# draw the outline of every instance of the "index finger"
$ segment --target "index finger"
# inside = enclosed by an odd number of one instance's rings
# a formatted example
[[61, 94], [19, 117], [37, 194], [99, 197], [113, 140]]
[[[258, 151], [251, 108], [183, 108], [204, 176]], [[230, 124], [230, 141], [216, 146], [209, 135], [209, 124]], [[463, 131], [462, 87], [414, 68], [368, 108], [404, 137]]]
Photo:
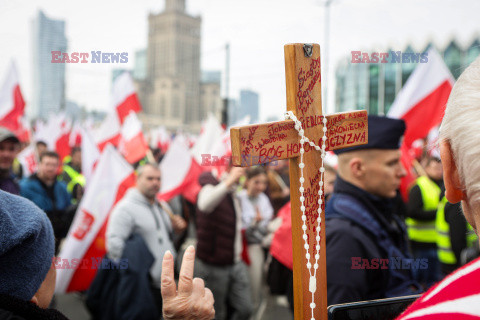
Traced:
[[161, 291], [162, 297], [164, 301], [176, 297], [176, 286], [174, 278], [174, 265], [173, 256], [169, 250], [164, 255], [162, 263], [161, 286]]
[[193, 289], [193, 276], [194, 268], [195, 250], [193, 246], [189, 246], [185, 252], [183, 257], [178, 286], [178, 290], [179, 294], [182, 294], [187, 296], [191, 294]]

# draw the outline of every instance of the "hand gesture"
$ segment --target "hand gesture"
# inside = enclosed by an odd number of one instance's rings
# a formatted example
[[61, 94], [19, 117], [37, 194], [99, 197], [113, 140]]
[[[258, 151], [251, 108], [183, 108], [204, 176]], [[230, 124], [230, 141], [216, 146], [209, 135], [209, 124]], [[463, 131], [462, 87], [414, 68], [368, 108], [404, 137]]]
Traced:
[[227, 178], [226, 178], [225, 182], [229, 187], [238, 182], [238, 181], [245, 173], [246, 169], [242, 167], [232, 167]]
[[215, 311], [213, 306], [214, 300], [212, 292], [207, 288], [205, 288], [203, 280], [199, 278], [193, 278], [195, 251], [194, 247], [190, 245], [185, 252], [182, 263], [178, 285], [178, 291], [174, 279], [174, 263], [172, 254], [168, 251], [164, 255], [162, 266], [161, 285], [161, 290], [163, 301], [163, 316], [165, 320], [210, 320], [215, 318]]

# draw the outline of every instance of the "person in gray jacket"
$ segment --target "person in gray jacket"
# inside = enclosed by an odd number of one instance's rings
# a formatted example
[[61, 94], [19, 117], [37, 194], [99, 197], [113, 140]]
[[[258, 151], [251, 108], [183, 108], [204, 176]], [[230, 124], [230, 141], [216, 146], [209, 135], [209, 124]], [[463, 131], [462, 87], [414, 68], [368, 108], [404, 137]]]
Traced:
[[162, 261], [164, 254], [168, 251], [175, 255], [175, 251], [172, 239], [173, 232], [180, 233], [186, 229], [186, 223], [184, 219], [177, 215], [172, 214], [170, 209], [166, 203], [159, 203], [156, 199], [156, 194], [159, 192], [161, 183], [161, 173], [158, 167], [152, 164], [146, 164], [137, 168], [137, 174], [136, 187], [129, 189], [123, 199], [114, 207], [109, 220], [106, 233], [106, 242], [107, 254], [109, 258], [118, 262], [122, 255], [126, 240], [133, 234], [137, 234], [142, 236], [148, 248], [154, 257], [155, 261], [150, 269], [151, 285], [152, 294], [157, 304], [157, 307], [161, 313], [162, 307], [162, 302], [160, 290], [160, 283], [162, 268]]

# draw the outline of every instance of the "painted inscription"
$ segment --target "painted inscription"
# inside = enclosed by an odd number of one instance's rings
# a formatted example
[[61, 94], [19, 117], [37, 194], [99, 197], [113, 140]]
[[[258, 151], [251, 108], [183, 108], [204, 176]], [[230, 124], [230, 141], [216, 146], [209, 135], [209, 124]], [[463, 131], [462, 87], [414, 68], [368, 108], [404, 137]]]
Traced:
[[[284, 159], [293, 157], [298, 155], [300, 150], [300, 145], [298, 135], [294, 127], [293, 121], [282, 121], [268, 124], [252, 126], [243, 130], [241, 136], [242, 156], [258, 156], [258, 163], [265, 163], [264, 159]], [[365, 113], [359, 112], [353, 112], [331, 116], [327, 116], [327, 135], [326, 146], [327, 150], [333, 150], [342, 147], [346, 147], [367, 141], [367, 136], [365, 131], [367, 121]], [[315, 130], [321, 131], [323, 127], [323, 116], [303, 116], [299, 118], [308, 137], [308, 129], [315, 127]], [[308, 143], [304, 145], [306, 154], [313, 149]], [[320, 136], [314, 143], [321, 147], [322, 139]]]
[[305, 114], [314, 100], [312, 96], [312, 91], [317, 83], [320, 82], [321, 75], [320, 66], [320, 57], [312, 60], [307, 70], [300, 68], [297, 77], [298, 83], [298, 87], [297, 96], [299, 104], [298, 110], [299, 110], [301, 114]]

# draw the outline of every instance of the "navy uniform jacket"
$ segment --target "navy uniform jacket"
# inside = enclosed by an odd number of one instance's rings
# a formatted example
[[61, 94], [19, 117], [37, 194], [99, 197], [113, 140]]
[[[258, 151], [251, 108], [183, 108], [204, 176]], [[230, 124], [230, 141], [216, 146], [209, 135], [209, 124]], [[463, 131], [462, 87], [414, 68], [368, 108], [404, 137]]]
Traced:
[[[327, 272], [327, 295], [328, 305], [350, 302], [383, 298], [417, 293], [417, 285], [413, 279], [410, 264], [405, 230], [402, 220], [394, 213], [395, 205], [393, 200], [377, 197], [343, 180], [337, 175], [334, 194], [327, 204], [326, 212]], [[407, 260], [401, 268], [401, 260]], [[396, 265], [392, 266], [392, 261], [394, 257]]]

